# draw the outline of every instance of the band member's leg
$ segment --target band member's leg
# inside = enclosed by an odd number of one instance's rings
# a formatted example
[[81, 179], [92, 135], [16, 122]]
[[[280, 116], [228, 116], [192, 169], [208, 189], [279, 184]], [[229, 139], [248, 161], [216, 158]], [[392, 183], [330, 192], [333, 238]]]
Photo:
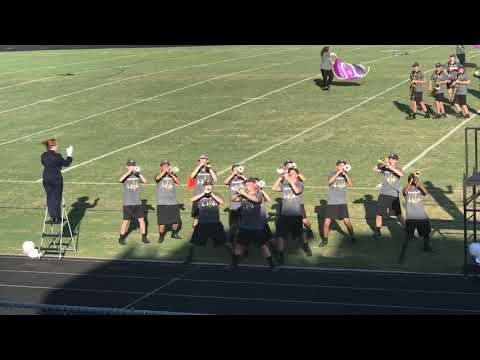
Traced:
[[326, 218], [324, 219], [323, 228], [323, 238], [320, 244], [320, 246], [324, 246], [328, 244], [328, 239], [330, 228], [331, 223], [331, 219], [330, 218]]
[[465, 117], [469, 116], [469, 112], [468, 105], [463, 105], [462, 107], [462, 111]]
[[400, 222], [404, 229], [405, 227], [405, 220], [402, 214], [400, 214], [399, 213], [398, 218]]
[[380, 233], [382, 225], [382, 219], [383, 221], [382, 215], [376, 215], [375, 222], [375, 235], [380, 236]]
[[328, 70], [321, 69], [321, 72], [323, 80], [323, 84], [322, 89], [327, 89], [328, 85]]
[[137, 219], [139, 223], [140, 229], [142, 236], [142, 242], [146, 243], [150, 243], [147, 238], [146, 231], [146, 226], [145, 221], [143, 217]]
[[334, 75], [332, 70], [328, 70], [328, 81], [327, 86], [330, 87], [333, 81]]
[[401, 248], [399, 259], [399, 263], [403, 263], [404, 262], [406, 250], [408, 246], [409, 240], [411, 239], [408, 233], [408, 231], [405, 231], [405, 233]]
[[184, 261], [184, 264], [189, 264], [193, 261], [194, 249], [194, 245], [191, 243], [188, 244], [187, 255]]
[[261, 246], [261, 250], [263, 255], [267, 261], [271, 269], [272, 268], [274, 267], [273, 260], [271, 252], [269, 248], [266, 244], [265, 244]]
[[158, 225], [159, 233], [159, 238], [158, 242], [161, 243], [163, 243], [166, 232], [166, 226], [162, 224], [163, 225]]
[[354, 241], [354, 232], [352, 223], [350, 218], [347, 218], [343, 219], [343, 220], [352, 241]]
[[119, 243], [122, 245], [126, 244], [125, 243], [126, 233], [128, 229], [129, 225], [129, 220], [123, 220], [121, 224], [120, 230]]

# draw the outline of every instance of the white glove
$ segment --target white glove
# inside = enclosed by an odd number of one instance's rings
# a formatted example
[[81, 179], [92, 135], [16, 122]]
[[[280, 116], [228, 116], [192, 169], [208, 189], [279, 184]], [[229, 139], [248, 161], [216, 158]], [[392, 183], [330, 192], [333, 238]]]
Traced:
[[70, 145], [70, 146], [66, 148], [67, 157], [71, 157], [73, 153], [73, 146]]

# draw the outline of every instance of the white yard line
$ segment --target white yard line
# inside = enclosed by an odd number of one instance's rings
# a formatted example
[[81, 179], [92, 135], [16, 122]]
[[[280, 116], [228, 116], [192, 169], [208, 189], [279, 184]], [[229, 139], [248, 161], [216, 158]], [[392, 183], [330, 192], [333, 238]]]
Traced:
[[175, 71], [198, 67], [203, 67], [216, 64], [243, 59], [258, 57], [273, 54], [289, 51], [297, 51], [303, 48], [295, 48], [291, 49], [253, 55], [244, 57], [240, 57], [231, 59], [227, 59], [210, 63], [200, 64], [170, 69], [166, 69], [159, 71], [138, 75], [124, 78], [120, 79], [110, 82], [102, 84], [57, 96], [46, 99], [39, 100], [32, 103], [27, 104], [13, 108], [8, 109], [0, 111], [0, 115], [3, 114], [22, 109], [31, 107], [42, 103], [51, 101], [81, 93], [92, 90], [126, 81], [139, 78], [146, 77], [170, 71]]
[[[196, 124], [207, 119], [232, 110], [259, 100], [268, 96], [284, 90], [297, 85], [306, 81], [311, 80], [320, 75], [321, 74], [317, 74], [290, 84], [252, 99], [233, 106], [219, 111], [183, 125], [169, 130], [127, 146], [123, 147], [86, 161], [80, 163], [64, 170], [61, 172], [67, 172], [77, 168], [112, 155], [125, 150], [151, 141], [174, 132]], [[328, 122], [348, 111], [350, 111], [372, 100], [376, 97], [381, 95], [399, 86], [408, 81], [408, 79], [399, 84], [370, 98], [351, 108], [346, 110], [327, 121]], [[312, 126], [307, 132], [325, 123], [326, 122]], [[297, 135], [293, 138], [303, 135], [306, 131], [302, 131], [301, 135]], [[219, 174], [226, 172], [229, 168], [221, 171]], [[275, 145], [274, 147], [278, 146], [286, 141], [282, 141], [279, 145]], [[38, 178], [37, 182], [41, 182], [43, 180]], [[270, 150], [265, 150], [260, 153], [262, 153]], [[254, 157], [258, 156], [260, 154], [256, 154]], [[421, 48], [417, 51], [423, 50]]]
[[141, 99], [128, 104], [117, 107], [110, 109], [79, 119], [33, 133], [0, 143], [0, 147], [9, 144], [47, 132], [59, 129], [68, 126], [93, 118], [113, 112], [125, 109], [143, 102], [155, 100], [166, 95], [190, 88], [211, 81], [221, 78], [227, 77], [246, 72], [259, 70], [259, 69], [271, 67], [275, 66], [279, 66], [307, 60], [314, 57], [304, 58], [292, 62], [271, 64], [226, 74], [220, 75], [179, 88], [168, 91], [145, 99]]

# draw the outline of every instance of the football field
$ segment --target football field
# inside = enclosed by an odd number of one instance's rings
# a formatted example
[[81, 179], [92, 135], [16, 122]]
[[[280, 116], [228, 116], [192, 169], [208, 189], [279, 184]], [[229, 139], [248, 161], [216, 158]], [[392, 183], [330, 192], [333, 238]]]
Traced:
[[[475, 62], [480, 63], [480, 52], [467, 45], [467, 73], [472, 81], [467, 100], [472, 113], [469, 119], [457, 119], [450, 104], [445, 105], [449, 118], [407, 120], [410, 65], [418, 60], [428, 80], [436, 62], [446, 63], [455, 45], [354, 45], [331, 46], [332, 51], [347, 62], [372, 67], [366, 78], [351, 82], [336, 80], [330, 91], [321, 91], [320, 46], [227, 46], [61, 50], [0, 53], [0, 160], [3, 170], [0, 176], [1, 229], [0, 254], [21, 255], [23, 241], [32, 240], [39, 244], [44, 213], [45, 195], [41, 181], [42, 169], [39, 156], [44, 150], [41, 141], [54, 136], [59, 142], [63, 156], [68, 145], [74, 145], [73, 165], [64, 172], [64, 195], [71, 221], [78, 230], [78, 253], [68, 253], [67, 257], [83, 257], [135, 259], [183, 260], [192, 231], [190, 213], [191, 191], [184, 186], [200, 154], [207, 154], [219, 175], [217, 190], [227, 199], [227, 188], [222, 184], [233, 162], [242, 162], [246, 174], [265, 180], [272, 199], [270, 226], [273, 230], [278, 196], [270, 190], [278, 167], [287, 159], [293, 159], [306, 177], [304, 198], [307, 214], [313, 225], [315, 239], [311, 240], [313, 256], [307, 259], [297, 243], [290, 242], [286, 261], [290, 266], [392, 270], [422, 272], [459, 272], [463, 263], [462, 177], [464, 165], [464, 126], [479, 126], [480, 93], [478, 80], [472, 76]], [[414, 169], [421, 169], [421, 179], [432, 192], [426, 202], [426, 211], [431, 220], [433, 253], [422, 253], [422, 241], [417, 238], [410, 244], [404, 265], [396, 264], [404, 231], [397, 222], [385, 221], [381, 240], [371, 237], [381, 176], [371, 171], [377, 159], [392, 152], [397, 153], [407, 174]], [[337, 159], [346, 159], [352, 166], [353, 188], [348, 190], [349, 209], [358, 242], [351, 245], [342, 222], [332, 229], [327, 248], [318, 247], [328, 191], [327, 174], [333, 170]], [[164, 244], [158, 244], [154, 179], [160, 163], [164, 158], [179, 166], [182, 183], [177, 190], [178, 201], [183, 204], [181, 239], [171, 239], [168, 233]], [[141, 190], [148, 216], [150, 245], [143, 244], [138, 229], [130, 233], [125, 247], [117, 242], [122, 213], [122, 187], [116, 182], [124, 171], [127, 158], [136, 160], [148, 182]], [[209, 246], [196, 252], [196, 261], [225, 264], [229, 259], [224, 249], [214, 249]], [[244, 264], [264, 264], [258, 250], [252, 248]], [[228, 201], [220, 215], [228, 231]], [[433, 98], [424, 93], [426, 104], [433, 105]]]

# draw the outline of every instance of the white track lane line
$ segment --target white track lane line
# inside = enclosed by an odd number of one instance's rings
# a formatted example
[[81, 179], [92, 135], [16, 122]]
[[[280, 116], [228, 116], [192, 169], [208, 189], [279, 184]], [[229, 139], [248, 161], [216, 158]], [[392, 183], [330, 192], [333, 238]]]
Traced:
[[99, 113], [93, 114], [86, 117], [69, 122], [53, 127], [46, 129], [17, 138], [0, 143], [0, 147], [9, 144], [47, 132], [59, 129], [68, 126], [93, 118], [130, 107], [135, 105], [141, 103], [154, 100], [169, 94], [173, 93], [189, 88], [200, 85], [207, 82], [215, 80], [221, 78], [232, 76], [240, 73], [259, 70], [259, 69], [290, 64], [307, 60], [314, 57], [304, 58], [296, 60], [291, 62], [271, 64], [226, 74], [214, 77], [179, 88], [175, 89], [144, 99], [138, 100], [134, 102], [124, 105], [103, 111]]
[[[322, 122], [316, 124], [311, 127], [304, 130], [282, 141], [272, 145], [269, 147], [251, 156], [240, 161], [239, 163], [243, 164], [253, 159], [282, 145], [302, 136], [319, 127], [332, 121], [353, 110], [381, 96], [410, 81], [411, 80], [407, 79], [373, 96], [369, 97], [365, 100], [337, 114]], [[218, 175], [220, 175], [229, 171], [231, 167], [228, 167], [219, 172]], [[434, 70], [433, 69], [423, 72], [426, 74]], [[479, 54], [476, 55], [469, 58], [477, 57]]]
[[[129, 145], [104, 154], [102, 155], [75, 165], [64, 170], [61, 172], [67, 172], [82, 166], [125, 150], [151, 141], [171, 133], [196, 124], [200, 122], [223, 113], [230, 111], [261, 99], [299, 84], [313, 79], [321, 74], [318, 73], [317, 74], [290, 84], [275, 90], [228, 108], [224, 109], [201, 118], [178, 127], [169, 130], [151, 137]], [[362, 105], [367, 102], [373, 99], [370, 98], [357, 105], [354, 108]], [[396, 88], [409, 80], [406, 80], [390, 89]], [[38, 178], [37, 182], [41, 182], [43, 180]], [[386, 92], [386, 91], [376, 95], [379, 96]], [[426, 49], [420, 49], [416, 51], [421, 51]], [[220, 174], [228, 170], [229, 168], [227, 170], [223, 170]], [[395, 56], [385, 57], [390, 58]], [[318, 124], [314, 127], [320, 126]]]

